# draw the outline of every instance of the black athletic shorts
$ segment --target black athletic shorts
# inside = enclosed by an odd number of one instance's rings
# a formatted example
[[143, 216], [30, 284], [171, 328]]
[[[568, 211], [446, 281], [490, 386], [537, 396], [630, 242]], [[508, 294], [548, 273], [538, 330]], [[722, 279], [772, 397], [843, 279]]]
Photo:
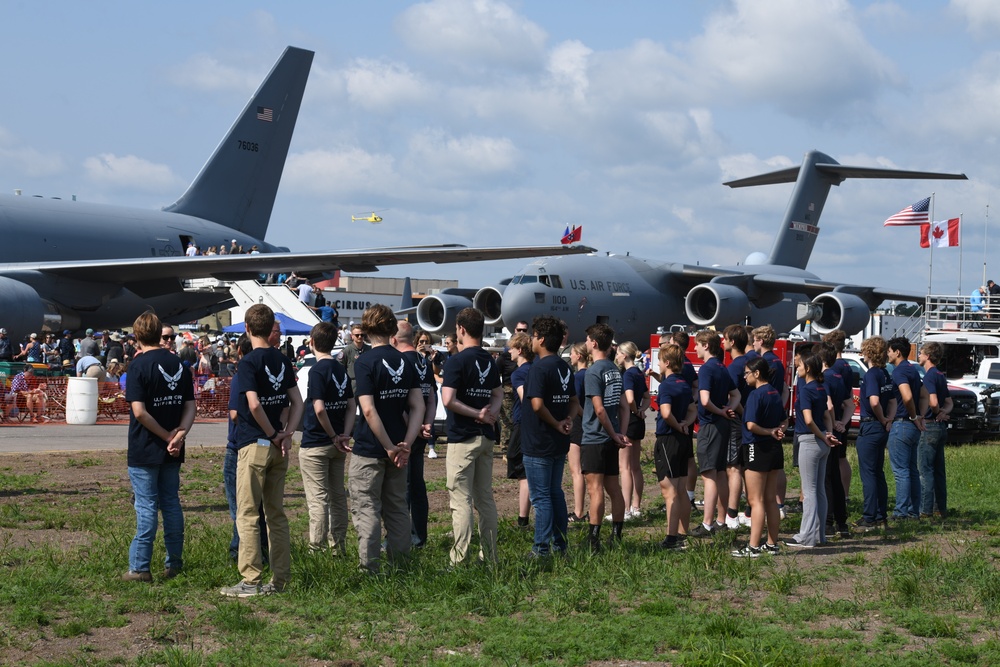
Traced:
[[730, 421], [721, 418], [718, 422], [702, 424], [697, 435], [697, 460], [699, 473], [711, 471], [724, 471], [727, 466], [729, 427]]
[[570, 433], [570, 442], [578, 444], [581, 442], [583, 436], [582, 421], [582, 415], [577, 415], [573, 421]]
[[783, 447], [781, 443], [772, 440], [768, 442], [756, 442], [742, 445], [742, 464], [746, 470], [758, 472], [768, 472], [783, 469], [784, 464]]
[[734, 422], [730, 422], [730, 433], [728, 442], [727, 459], [727, 466], [732, 467], [741, 465], [742, 449], [742, 439], [743, 435], [742, 428]]
[[630, 418], [628, 426], [627, 425], [626, 436], [633, 441], [640, 441], [644, 438], [646, 428], [645, 419], [641, 416], [630, 413]]
[[523, 463], [523, 456], [521, 448], [520, 423], [512, 424], [510, 430], [510, 437], [507, 454], [507, 479], [526, 479], [525, 471]]
[[620, 448], [611, 441], [601, 444], [590, 444], [581, 446], [581, 466], [583, 474], [592, 473], [604, 474], [606, 476], [616, 476], [620, 475], [619, 462], [619, 456]]
[[657, 436], [654, 448], [654, 460], [657, 480], [682, 478], [687, 476], [688, 470], [688, 463], [693, 455], [691, 436], [675, 432], [670, 434]]

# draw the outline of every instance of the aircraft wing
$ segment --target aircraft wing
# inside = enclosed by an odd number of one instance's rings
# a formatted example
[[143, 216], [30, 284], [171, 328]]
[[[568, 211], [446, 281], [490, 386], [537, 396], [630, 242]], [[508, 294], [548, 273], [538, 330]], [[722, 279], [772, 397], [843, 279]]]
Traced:
[[[740, 287], [753, 299], [755, 294], [765, 292], [782, 292], [804, 294], [812, 298], [833, 291], [856, 295], [875, 307], [884, 300], [891, 300], [921, 303], [926, 296], [922, 293], [887, 288], [853, 285], [821, 280], [817, 278], [777, 273], [768, 273], [769, 266], [749, 266], [743, 271], [731, 268], [691, 265], [673, 264], [668, 267], [668, 271], [683, 283], [694, 285], [713, 281]], [[752, 270], [760, 268], [761, 272], [757, 273]]]
[[472, 262], [594, 252], [594, 248], [578, 245], [502, 247], [480, 248], [451, 244], [438, 245], [358, 249], [321, 253], [263, 253], [255, 255], [243, 255], [158, 257], [52, 262], [24, 262], [0, 264], [0, 274], [10, 275], [20, 272], [35, 272], [62, 278], [124, 285], [141, 296], [152, 296], [176, 290], [178, 280], [213, 278], [226, 281], [250, 278], [258, 274], [286, 272], [293, 270], [305, 275], [326, 273], [341, 270], [351, 272], [374, 272], [381, 266], [422, 263], [447, 263]]

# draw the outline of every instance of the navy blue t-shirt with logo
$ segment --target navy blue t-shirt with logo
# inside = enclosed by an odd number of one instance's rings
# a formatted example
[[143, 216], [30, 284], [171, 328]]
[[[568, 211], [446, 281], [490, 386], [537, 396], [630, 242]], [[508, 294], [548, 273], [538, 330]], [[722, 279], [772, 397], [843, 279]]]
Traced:
[[[449, 358], [443, 372], [442, 386], [455, 389], [457, 400], [469, 407], [480, 410], [490, 404], [493, 389], [502, 386], [497, 363], [487, 351], [480, 347], [472, 346], [465, 349]], [[447, 413], [446, 430], [448, 442], [462, 442], [478, 436], [495, 437], [495, 425], [478, 423], [474, 418], [460, 415], [448, 409]]]
[[572, 368], [555, 353], [535, 360], [531, 367], [524, 392], [525, 403], [521, 415], [521, 443], [522, 451], [526, 456], [553, 458], [564, 456], [568, 453], [571, 435], [561, 433], [540, 420], [531, 405], [531, 398], [541, 398], [554, 419], [560, 421], [569, 416], [571, 403], [575, 396]]
[[763, 384], [750, 391], [744, 413], [742, 424], [742, 444], [759, 443], [771, 443], [776, 445], [780, 443], [769, 435], [758, 435], [751, 432], [747, 425], [753, 423], [762, 428], [769, 429], [778, 427], [784, 420], [786, 415], [779, 392], [769, 384]]
[[783, 392], [785, 387], [785, 367], [782, 361], [774, 352], [769, 350], [761, 355], [767, 362], [771, 372], [769, 384], [779, 392], [779, 394]]
[[[239, 384], [238, 419], [236, 434], [237, 450], [260, 439], [266, 438], [282, 428], [280, 419], [282, 411], [289, 405], [288, 390], [296, 386], [295, 372], [290, 360], [276, 348], [268, 347], [254, 349], [242, 359], [238, 367], [240, 378]], [[272, 429], [267, 433], [261, 429], [250, 410], [246, 394], [249, 391], [255, 391]]]
[[[714, 357], [710, 357], [702, 365], [698, 372], [698, 393], [709, 391], [709, 401], [718, 408], [724, 409], [728, 402], [729, 394], [735, 387], [725, 367]], [[699, 424], [703, 425], [719, 421], [724, 418], [708, 411], [698, 399], [697, 404]]]
[[916, 414], [919, 414], [919, 407], [921, 389], [923, 388], [923, 382], [915, 365], [911, 364], [908, 360], [904, 359], [900, 363], [892, 372], [892, 380], [896, 387], [897, 408], [895, 416], [895, 419], [904, 419], [909, 417], [908, 411], [899, 391], [899, 386], [905, 383], [909, 385], [914, 405], [916, 409]]
[[[418, 384], [421, 389], [425, 402], [425, 407], [430, 398], [436, 394], [436, 383], [432, 367], [428, 361], [427, 357], [414, 350], [410, 350], [402, 353], [404, 358], [412, 365], [416, 374]], [[425, 413], [424, 423], [433, 423], [433, 414], [429, 415]]]
[[[531, 362], [527, 362], [517, 367], [511, 374], [510, 379], [513, 392], [512, 401], [511, 424], [521, 424], [525, 408], [518, 392], [518, 388], [525, 387], [531, 367]], [[525, 397], [527, 400], [527, 395], [525, 392]], [[530, 409], [530, 400], [528, 409]]]
[[805, 422], [803, 411], [809, 409], [812, 413], [812, 419], [822, 433], [826, 430], [824, 418], [828, 405], [828, 395], [823, 385], [814, 380], [805, 384], [798, 396], [798, 406], [796, 413], [794, 433], [799, 434], [812, 434]]
[[[669, 404], [671, 408], [671, 414], [678, 423], [684, 421], [690, 406], [693, 401], [693, 393], [691, 387], [681, 374], [672, 373], [660, 382], [658, 389], [658, 406]], [[674, 430], [668, 425], [667, 420], [663, 418], [662, 411], [658, 411], [656, 419], [656, 426], [655, 435], [660, 436], [672, 434]]]
[[839, 421], [843, 416], [844, 411], [843, 406], [849, 395], [850, 390], [845, 385], [843, 377], [833, 367], [823, 371], [824, 380], [823, 385], [829, 396], [833, 406], [833, 416], [834, 420]]
[[350, 380], [343, 365], [333, 359], [323, 358], [309, 369], [307, 395], [305, 403], [301, 447], [306, 448], [332, 445], [332, 441], [321, 425], [315, 411], [314, 400], [322, 400], [328, 417], [336, 434], [343, 436], [348, 402], [353, 396]]
[[[356, 397], [371, 396], [376, 410], [391, 444], [396, 445], [404, 440], [407, 430], [408, 397], [411, 389], [420, 388], [416, 372], [412, 363], [408, 363], [401, 352], [389, 345], [379, 345], [357, 358], [355, 363]], [[353, 454], [373, 458], [389, 458], [385, 448], [372, 431], [362, 413], [355, 428]]]
[[[144, 402], [147, 413], [165, 430], [170, 431], [180, 425], [185, 402], [194, 400], [193, 383], [189, 369], [185, 367], [177, 356], [164, 349], [152, 349], [138, 356], [130, 365], [126, 381], [126, 402]], [[167, 443], [140, 424], [130, 410], [127, 462], [128, 466], [145, 466], [158, 465], [169, 462], [184, 462], [184, 448], [178, 458], [167, 453]]]

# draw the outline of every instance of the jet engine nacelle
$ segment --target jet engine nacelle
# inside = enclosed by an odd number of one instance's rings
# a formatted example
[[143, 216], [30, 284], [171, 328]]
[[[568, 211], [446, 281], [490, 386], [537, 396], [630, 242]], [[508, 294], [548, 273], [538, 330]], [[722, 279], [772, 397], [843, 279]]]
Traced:
[[478, 290], [475, 295], [472, 303], [475, 308], [481, 311], [484, 315], [486, 325], [495, 325], [501, 323], [502, 317], [501, 311], [502, 299], [502, 288], [495, 286], [487, 286]]
[[740, 289], [731, 285], [711, 283], [706, 283], [692, 288], [688, 293], [685, 300], [685, 311], [688, 319], [694, 324], [700, 326], [723, 326], [731, 324], [744, 322], [750, 313], [750, 304], [748, 296]]
[[64, 328], [76, 328], [79, 324], [79, 318], [63, 311], [52, 303], [42, 298], [34, 288], [23, 282], [6, 277], [0, 277], [0, 313], [2, 313], [2, 325], [7, 329], [12, 340], [19, 341], [28, 334], [45, 331], [60, 332]]
[[416, 312], [418, 325], [422, 330], [432, 333], [449, 333], [455, 331], [455, 324], [458, 313], [463, 309], [473, 305], [472, 299], [465, 296], [444, 293], [425, 296], [419, 301]]
[[870, 320], [871, 312], [867, 304], [860, 297], [851, 294], [836, 292], [828, 292], [817, 297], [811, 302], [821, 308], [821, 314], [812, 323], [813, 329], [820, 334], [825, 334], [837, 329], [841, 329], [850, 335], [860, 332]]

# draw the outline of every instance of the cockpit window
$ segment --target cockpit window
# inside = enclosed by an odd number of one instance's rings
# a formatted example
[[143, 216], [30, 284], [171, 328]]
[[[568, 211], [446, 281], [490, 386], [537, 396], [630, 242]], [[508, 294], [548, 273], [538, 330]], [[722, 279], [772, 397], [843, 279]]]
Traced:
[[537, 276], [533, 275], [521, 275], [513, 277], [511, 284], [522, 284], [533, 283], [537, 282]]
[[562, 289], [562, 285], [560, 277], [557, 275], [551, 275], [550, 277], [551, 283], [551, 287], [558, 289]]
[[547, 286], [551, 286], [550, 283], [549, 276], [547, 275], [542, 275], [538, 277], [540, 283]]

